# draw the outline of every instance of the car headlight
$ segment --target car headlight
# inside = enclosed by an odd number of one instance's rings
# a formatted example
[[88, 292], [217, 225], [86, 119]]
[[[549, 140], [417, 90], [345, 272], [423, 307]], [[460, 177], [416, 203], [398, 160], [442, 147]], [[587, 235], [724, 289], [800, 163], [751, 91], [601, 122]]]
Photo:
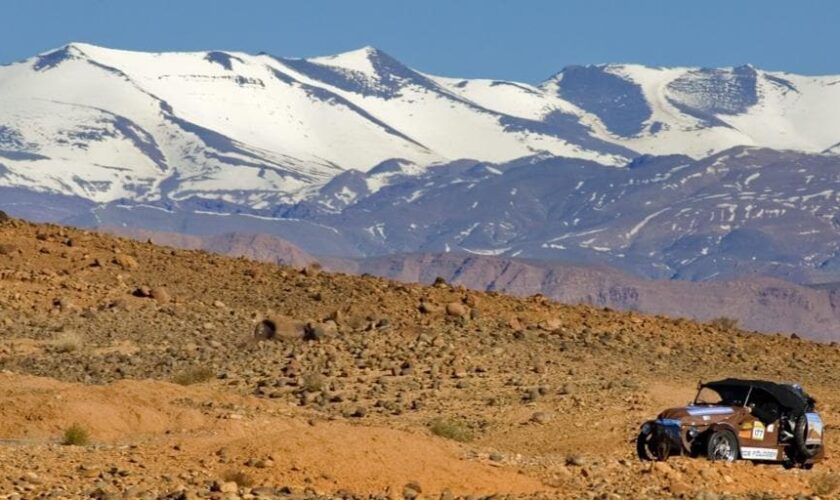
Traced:
[[651, 423], [647, 422], [642, 425], [641, 429], [641, 433], [646, 434], [650, 433], [651, 432], [653, 427]]

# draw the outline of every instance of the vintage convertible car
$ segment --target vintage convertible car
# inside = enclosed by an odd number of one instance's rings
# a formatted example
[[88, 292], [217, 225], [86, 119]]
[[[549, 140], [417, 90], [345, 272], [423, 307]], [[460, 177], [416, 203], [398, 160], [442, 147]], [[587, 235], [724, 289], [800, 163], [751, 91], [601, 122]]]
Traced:
[[643, 424], [637, 439], [637, 453], [642, 460], [665, 460], [673, 454], [685, 454], [694, 457], [704, 455], [713, 460], [733, 461], [739, 459], [782, 463], [787, 467], [809, 468], [824, 457], [824, 424], [815, 409], [816, 402], [798, 384], [783, 384], [760, 380], [725, 379], [718, 381], [699, 384], [697, 396], [689, 406], [664, 410], [658, 417]]

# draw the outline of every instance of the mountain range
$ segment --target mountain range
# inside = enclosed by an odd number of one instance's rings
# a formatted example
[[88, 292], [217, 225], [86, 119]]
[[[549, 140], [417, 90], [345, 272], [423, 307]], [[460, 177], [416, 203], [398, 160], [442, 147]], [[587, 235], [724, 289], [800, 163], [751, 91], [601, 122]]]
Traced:
[[[748, 65], [732, 68], [670, 68], [633, 65], [568, 66], [539, 84], [433, 76], [409, 67], [380, 50], [369, 47], [337, 55], [305, 59], [217, 51], [190, 53], [140, 53], [74, 43], [0, 68], [0, 209], [23, 218], [92, 227], [116, 227], [206, 239], [232, 233], [280, 237], [303, 253], [288, 258], [352, 262], [341, 269], [376, 269], [384, 275], [400, 274], [371, 264], [406, 259], [431, 265], [428, 255], [452, 254], [496, 269], [499, 261], [538, 267], [565, 265], [617, 268], [625, 281], [637, 279], [711, 281], [780, 279], [803, 285], [840, 283], [840, 76], [808, 76], [766, 71]], [[291, 246], [252, 240], [267, 261], [289, 254]], [[496, 279], [481, 271], [470, 286], [489, 287]], [[804, 329], [817, 332], [834, 313], [826, 312]], [[604, 305], [632, 308], [634, 304], [604, 301]], [[243, 251], [229, 245], [222, 252]]]
[[532, 155], [560, 156], [620, 167], [642, 154], [685, 154], [696, 159], [740, 145], [820, 153], [837, 151], [840, 136], [840, 77], [812, 77], [763, 71], [749, 66], [723, 69], [646, 67], [631, 65], [569, 66], [540, 84], [436, 77], [410, 68], [380, 50], [369, 47], [333, 56], [301, 59], [227, 52], [171, 53], [139, 53], [76, 43], [0, 68], [0, 148], [3, 164], [1, 186], [32, 188], [102, 203], [120, 199], [165, 203], [194, 198], [248, 206], [257, 210], [306, 198], [311, 190], [346, 170], [368, 171], [387, 159], [405, 159], [421, 168], [462, 159], [501, 163]]

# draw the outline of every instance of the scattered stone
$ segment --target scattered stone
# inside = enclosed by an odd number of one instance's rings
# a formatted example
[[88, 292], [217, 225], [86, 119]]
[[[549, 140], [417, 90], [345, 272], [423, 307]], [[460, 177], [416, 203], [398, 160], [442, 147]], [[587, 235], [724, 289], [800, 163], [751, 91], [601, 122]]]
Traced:
[[418, 308], [421, 313], [428, 314], [433, 314], [437, 313], [441, 311], [441, 307], [437, 305], [427, 301], [422, 301]]
[[337, 326], [333, 321], [329, 321], [322, 323], [313, 323], [311, 322], [306, 324], [304, 330], [304, 338], [307, 340], [320, 340], [333, 337], [337, 334]]
[[469, 311], [463, 304], [457, 302], [453, 302], [446, 305], [446, 314], [449, 316], [459, 317], [463, 317], [467, 315]]
[[162, 305], [170, 303], [172, 299], [170, 295], [166, 289], [162, 287], [154, 287], [149, 292], [149, 296], [157, 302], [157, 303]]
[[112, 260], [114, 264], [115, 264], [124, 270], [129, 270], [138, 269], [139, 265], [138, 261], [133, 257], [129, 255], [123, 254], [117, 254]]
[[229, 482], [224, 482], [219, 485], [218, 491], [221, 493], [238, 493], [239, 487], [236, 482], [228, 481]]
[[403, 491], [403, 498], [409, 500], [415, 499], [419, 497], [422, 492], [422, 488], [418, 482], [414, 481], [410, 481], [404, 486]]
[[530, 420], [535, 423], [540, 424], [545, 424], [550, 423], [551, 419], [550, 415], [544, 412], [535, 412], [532, 416]]

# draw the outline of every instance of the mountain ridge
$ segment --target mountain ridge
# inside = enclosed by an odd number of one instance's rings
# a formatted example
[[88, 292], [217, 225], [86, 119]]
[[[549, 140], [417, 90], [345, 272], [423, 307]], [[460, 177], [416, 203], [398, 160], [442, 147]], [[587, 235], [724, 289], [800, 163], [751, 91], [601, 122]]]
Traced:
[[133, 200], [176, 199], [192, 196], [253, 206], [295, 202], [346, 169], [365, 170], [391, 158], [402, 158], [426, 166], [467, 158], [498, 163], [536, 154], [574, 157], [620, 167], [642, 154], [685, 153], [697, 158], [738, 145], [767, 146], [813, 152], [833, 152], [840, 137], [826, 135], [840, 107], [840, 91], [835, 92], [832, 77], [808, 77], [741, 66], [734, 68], [664, 68], [625, 64], [569, 66], [537, 85], [499, 80], [445, 78], [414, 70], [378, 48], [368, 47], [330, 56], [293, 58], [220, 51], [149, 53], [111, 49], [83, 43], [73, 43], [0, 68], [0, 82], [5, 110], [0, 113], [1, 186], [33, 188], [81, 196], [100, 203], [126, 197]]

